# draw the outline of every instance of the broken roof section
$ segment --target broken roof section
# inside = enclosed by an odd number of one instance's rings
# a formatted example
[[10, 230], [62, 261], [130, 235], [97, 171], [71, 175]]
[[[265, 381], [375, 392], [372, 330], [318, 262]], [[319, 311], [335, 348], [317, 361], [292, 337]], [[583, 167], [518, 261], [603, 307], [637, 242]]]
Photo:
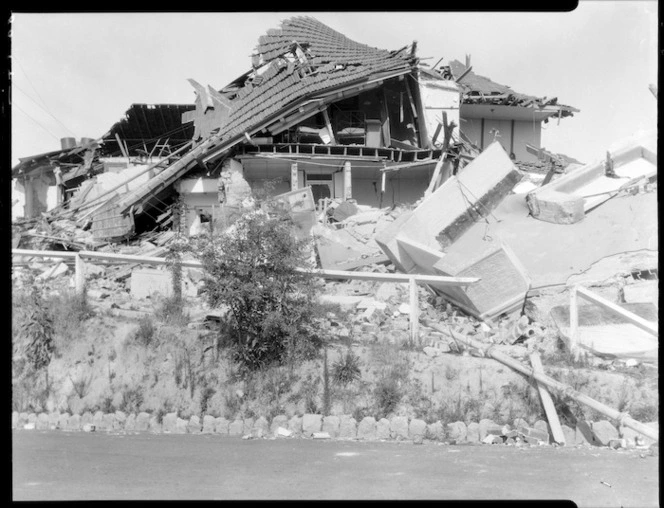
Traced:
[[188, 123], [198, 116], [210, 130], [194, 133], [194, 141], [201, 141], [175, 163], [140, 188], [124, 196], [113, 207], [118, 214], [125, 214], [135, 205], [135, 213], [141, 213], [144, 204], [195, 166], [212, 162], [223, 156], [228, 150], [248, 137], [264, 129], [272, 133], [279, 132], [311, 115], [323, 110], [328, 104], [339, 99], [344, 92], [356, 92], [380, 85], [382, 80], [406, 74], [416, 69], [418, 60], [407, 46], [395, 51], [382, 50], [354, 42], [311, 17], [295, 17], [284, 21], [280, 29], [273, 29], [260, 39], [252, 59], [253, 69], [219, 92], [210, 87], [206, 88], [191, 80], [197, 92], [196, 111], [184, 114], [183, 121]]
[[[205, 113], [210, 108], [219, 110], [217, 133], [223, 139], [239, 136], [284, 113], [284, 108], [308, 98], [313, 98], [335, 89], [339, 89], [373, 78], [387, 78], [410, 72], [418, 60], [405, 47], [395, 51], [388, 51], [355, 42], [311, 17], [295, 17], [282, 22], [281, 29], [272, 29], [259, 38], [259, 42], [252, 57], [252, 70], [218, 92], [210, 87], [205, 88], [190, 80], [198, 92], [197, 103], [201, 105]], [[183, 118], [190, 121], [194, 118], [189, 115]]]
[[[190, 125], [183, 125], [181, 120], [183, 113], [195, 109], [194, 104], [132, 104], [122, 119], [115, 123], [106, 134], [102, 137], [103, 145], [100, 150], [102, 156], [124, 154], [123, 148], [127, 149], [128, 154], [132, 156], [147, 155], [166, 147], [174, 149], [191, 140], [194, 128]], [[118, 136], [126, 146], [121, 147], [118, 143], [117, 138]]]
[[495, 82], [488, 78], [474, 73], [471, 66], [465, 65], [457, 60], [452, 60], [445, 71], [462, 86], [463, 94], [463, 104], [467, 105], [478, 104], [488, 104], [500, 106], [514, 106], [527, 107], [542, 113], [544, 121], [549, 116], [567, 117], [580, 110], [571, 106], [557, 104], [557, 98], [537, 97], [516, 92], [509, 87]]

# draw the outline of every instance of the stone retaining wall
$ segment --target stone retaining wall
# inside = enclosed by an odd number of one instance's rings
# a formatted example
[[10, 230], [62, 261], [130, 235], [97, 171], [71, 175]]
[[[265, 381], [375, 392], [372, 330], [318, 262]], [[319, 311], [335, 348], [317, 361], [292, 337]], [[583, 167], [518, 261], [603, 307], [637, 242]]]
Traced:
[[[429, 441], [451, 444], [471, 444], [476, 443], [517, 445], [549, 445], [549, 428], [547, 422], [539, 420], [530, 428], [523, 419], [517, 419], [510, 425], [499, 425], [490, 420], [466, 423], [458, 421], [445, 424], [439, 421], [427, 424], [424, 420], [402, 416], [395, 416], [390, 419], [367, 417], [358, 422], [351, 415], [325, 416], [314, 414], [295, 415], [289, 418], [285, 415], [275, 416], [271, 422], [264, 417], [229, 420], [205, 414], [202, 418], [195, 415], [187, 419], [181, 419], [176, 412], [165, 414], [160, 422], [156, 416], [144, 412], [128, 415], [121, 411], [113, 413], [87, 412], [82, 415], [56, 412], [50, 413], [12, 413], [12, 429], [25, 430], [53, 430], [97, 432], [141, 432], [183, 434], [214, 434], [235, 436], [245, 438], [301, 438], [382, 441], [387, 440], [412, 442], [418, 444]], [[606, 420], [596, 422], [580, 422], [576, 429], [563, 425], [567, 445], [591, 445], [624, 448], [636, 445], [649, 446], [653, 441], [640, 435], [628, 428], [617, 428]], [[647, 424], [658, 430], [658, 422]], [[518, 433], [525, 439], [510, 437]]]

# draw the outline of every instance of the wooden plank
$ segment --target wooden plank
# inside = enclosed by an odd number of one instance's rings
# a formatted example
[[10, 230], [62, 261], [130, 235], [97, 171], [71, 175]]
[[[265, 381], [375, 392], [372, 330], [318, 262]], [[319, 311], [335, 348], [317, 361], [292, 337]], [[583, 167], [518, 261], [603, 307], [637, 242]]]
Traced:
[[[450, 277], [430, 275], [416, 275], [393, 273], [360, 272], [336, 270], [316, 270], [300, 268], [296, 268], [298, 272], [307, 273], [329, 279], [348, 279], [398, 283], [409, 282], [413, 279], [417, 282], [427, 284], [434, 283], [442, 285], [458, 286], [472, 285], [481, 279], [474, 277]], [[75, 258], [77, 254], [84, 258], [115, 262], [129, 262], [160, 265], [169, 264], [165, 258], [90, 251], [69, 252], [16, 249], [12, 249], [12, 254], [31, 257], [56, 258]], [[182, 267], [202, 268], [202, 263], [195, 260], [182, 260]]]
[[76, 293], [80, 295], [83, 294], [85, 287], [85, 265], [80, 255], [75, 256], [75, 287]]
[[351, 162], [345, 160], [343, 173], [344, 177], [344, 190], [343, 195], [345, 200], [352, 199], [352, 183]]
[[[551, 396], [545, 385], [538, 381], [537, 380], [537, 385], [541, 401], [546, 414], [553, 439], [557, 444], [565, 445], [565, 437]], [[540, 353], [534, 352], [530, 354], [530, 360], [534, 373], [537, 374], [544, 375], [544, 371], [539, 354]]]
[[580, 286], [576, 286], [576, 292], [580, 297], [612, 312], [621, 316], [631, 323], [645, 331], [650, 333], [656, 337], [658, 337], [658, 327], [635, 314], [630, 312], [611, 302], [599, 296]]
[[330, 142], [335, 145], [337, 144], [331, 124], [328, 112], [328, 108], [327, 107], [322, 111], [328, 132], [330, 137]]

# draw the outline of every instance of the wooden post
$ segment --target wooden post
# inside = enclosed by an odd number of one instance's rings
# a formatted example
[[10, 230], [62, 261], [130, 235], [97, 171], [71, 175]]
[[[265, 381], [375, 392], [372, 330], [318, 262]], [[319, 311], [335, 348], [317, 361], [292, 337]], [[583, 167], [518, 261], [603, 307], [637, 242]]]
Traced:
[[296, 163], [292, 163], [291, 166], [291, 191], [297, 190], [298, 188], [298, 164]]
[[409, 289], [410, 299], [409, 303], [410, 309], [410, 338], [411, 344], [415, 344], [418, 338], [419, 324], [419, 307], [417, 282], [415, 278], [411, 277], [409, 281]]
[[330, 138], [332, 144], [335, 145], [337, 144], [331, 124], [327, 108], [326, 108], [322, 111], [326, 125]]
[[75, 255], [75, 290], [78, 295], [83, 294], [85, 287], [85, 264], [80, 254]]
[[570, 329], [569, 333], [570, 345], [570, 349], [575, 359], [578, 359], [578, 346], [577, 342], [578, 328], [578, 306], [577, 289], [575, 285], [570, 288], [570, 302], [569, 306], [570, 320]]
[[[552, 435], [553, 441], [561, 445], [565, 445], [565, 437], [551, 396], [546, 386], [538, 381], [537, 385], [540, 397], [548, 420]], [[530, 360], [534, 373], [544, 375], [544, 372], [539, 353], [535, 352], [530, 354]]]
[[345, 200], [352, 199], [352, 186], [351, 165], [351, 161], [344, 161], [344, 191], [343, 195]]

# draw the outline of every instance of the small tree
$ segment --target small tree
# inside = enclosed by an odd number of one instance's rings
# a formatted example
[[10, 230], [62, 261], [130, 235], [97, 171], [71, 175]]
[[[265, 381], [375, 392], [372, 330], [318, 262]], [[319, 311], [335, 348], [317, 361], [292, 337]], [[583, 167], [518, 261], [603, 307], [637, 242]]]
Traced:
[[194, 252], [202, 262], [206, 276], [204, 280], [206, 294], [211, 307], [228, 306], [227, 322], [220, 328], [228, 333], [227, 340], [235, 360], [248, 370], [254, 370], [272, 363], [312, 356], [323, 343], [313, 326], [319, 310], [312, 275], [296, 269], [305, 265], [304, 247], [305, 242], [296, 238], [292, 221], [287, 214], [271, 215], [259, 210], [243, 214], [226, 232], [201, 236], [194, 243]]
[[[36, 371], [43, 369], [49, 365], [53, 354], [55, 350], [54, 339], [55, 330], [52, 317], [49, 315], [48, 308], [40, 293], [40, 290], [35, 283], [32, 283], [29, 290], [29, 294], [28, 303], [23, 310], [20, 328], [20, 332], [25, 341], [23, 350], [30, 366]], [[46, 371], [47, 385], [48, 383], [48, 376]]]

